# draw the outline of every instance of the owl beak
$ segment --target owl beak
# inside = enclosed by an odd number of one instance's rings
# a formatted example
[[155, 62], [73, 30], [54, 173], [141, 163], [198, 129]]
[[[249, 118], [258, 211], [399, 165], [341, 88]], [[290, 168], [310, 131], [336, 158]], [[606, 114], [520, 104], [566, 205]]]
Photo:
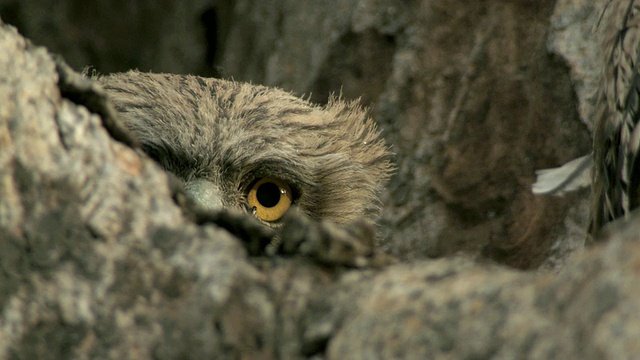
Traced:
[[195, 206], [203, 210], [212, 211], [220, 210], [223, 208], [222, 195], [219, 188], [213, 183], [205, 179], [196, 179], [185, 183], [185, 192], [190, 201], [192, 201]]

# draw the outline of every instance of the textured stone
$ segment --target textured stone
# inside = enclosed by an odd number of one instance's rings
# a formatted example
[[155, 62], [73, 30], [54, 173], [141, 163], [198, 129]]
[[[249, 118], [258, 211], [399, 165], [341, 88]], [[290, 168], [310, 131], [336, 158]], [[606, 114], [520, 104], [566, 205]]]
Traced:
[[179, 207], [173, 203], [166, 175], [159, 167], [109, 136], [99, 117], [59, 95], [55, 63], [43, 48], [35, 47], [18, 35], [15, 30], [3, 25], [0, 31], [0, 101], [3, 105], [0, 121], [1, 134], [0, 204], [0, 309], [0, 358], [172, 358], [187, 354], [197, 357], [211, 357], [218, 353], [273, 354], [275, 344], [249, 338], [268, 338], [263, 334], [273, 332], [273, 308], [264, 300], [268, 295], [261, 275], [247, 262], [244, 248], [226, 232], [209, 226], [199, 227], [186, 221]]
[[605, 2], [599, 2], [580, 0], [561, 0], [556, 3], [554, 12], [550, 19], [550, 32], [548, 43], [550, 51], [562, 57], [570, 68], [573, 82], [579, 103], [579, 114], [582, 121], [591, 129], [593, 125], [593, 114], [596, 101], [596, 91], [602, 67], [601, 60], [601, 32], [598, 23], [605, 7]]

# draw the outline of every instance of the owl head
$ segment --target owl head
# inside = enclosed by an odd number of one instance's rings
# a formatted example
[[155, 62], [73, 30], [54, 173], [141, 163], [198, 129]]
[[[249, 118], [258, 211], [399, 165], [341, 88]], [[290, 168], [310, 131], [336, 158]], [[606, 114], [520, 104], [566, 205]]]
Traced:
[[186, 195], [198, 206], [208, 211], [223, 208], [251, 213], [268, 226], [277, 227], [283, 215], [292, 206], [312, 218], [341, 224], [358, 219], [376, 220], [380, 210], [379, 194], [392, 171], [389, 152], [373, 122], [356, 102], [346, 102], [332, 97], [326, 106], [315, 105], [279, 89], [218, 79], [181, 75], [144, 73], [132, 71], [95, 78], [101, 83], [124, 123], [141, 145], [143, 150], [163, 167], [184, 181]]

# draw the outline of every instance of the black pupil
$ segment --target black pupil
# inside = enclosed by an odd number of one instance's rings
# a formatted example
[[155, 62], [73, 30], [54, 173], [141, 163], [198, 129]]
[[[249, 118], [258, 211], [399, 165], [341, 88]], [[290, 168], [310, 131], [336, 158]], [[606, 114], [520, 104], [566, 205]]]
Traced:
[[279, 203], [281, 195], [280, 189], [277, 185], [271, 182], [266, 182], [261, 184], [257, 190], [256, 196], [259, 203], [263, 206], [268, 208], [273, 207]]

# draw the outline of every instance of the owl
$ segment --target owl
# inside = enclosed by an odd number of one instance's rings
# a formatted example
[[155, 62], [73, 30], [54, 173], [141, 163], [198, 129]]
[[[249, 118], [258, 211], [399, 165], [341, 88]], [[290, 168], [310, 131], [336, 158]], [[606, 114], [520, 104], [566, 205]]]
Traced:
[[147, 155], [183, 181], [185, 194], [198, 208], [210, 211], [222, 209], [247, 213], [269, 227], [276, 228], [281, 225], [284, 214], [292, 207], [311, 218], [342, 225], [360, 218], [374, 222], [379, 215], [381, 205], [379, 195], [392, 170], [389, 151], [374, 123], [358, 103], [331, 98], [326, 106], [316, 105], [276, 88], [211, 78], [184, 75], [130, 72], [94, 77], [102, 86], [122, 121]]

